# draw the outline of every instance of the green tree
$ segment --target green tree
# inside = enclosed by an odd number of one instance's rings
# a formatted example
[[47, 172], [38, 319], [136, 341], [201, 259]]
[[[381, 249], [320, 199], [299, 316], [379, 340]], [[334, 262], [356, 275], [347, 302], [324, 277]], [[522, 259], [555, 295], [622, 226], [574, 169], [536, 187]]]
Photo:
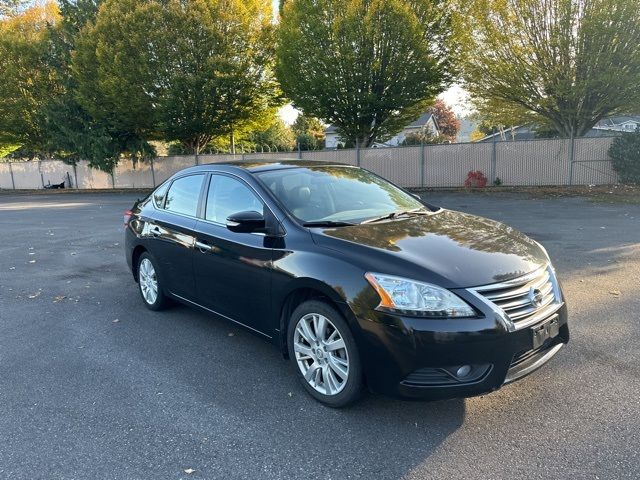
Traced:
[[153, 150], [146, 142], [129, 132], [118, 131], [110, 128], [109, 124], [96, 120], [78, 101], [78, 81], [71, 68], [72, 56], [75, 50], [78, 36], [83, 27], [95, 20], [101, 0], [60, 0], [61, 21], [50, 27], [50, 46], [48, 61], [60, 88], [56, 94], [52, 94], [43, 109], [48, 149], [55, 152], [57, 157], [67, 161], [88, 160], [92, 166], [111, 171], [121, 155], [128, 154], [137, 158], [151, 154]]
[[434, 0], [290, 0], [285, 4], [279, 31], [276, 71], [284, 92], [299, 109], [328, 123], [335, 124], [343, 140], [354, 140], [364, 147], [396, 133], [426, 110], [437, 94], [444, 90], [451, 80], [453, 59], [451, 19], [441, 2]]
[[325, 137], [325, 126], [321, 121], [314, 117], [300, 113], [291, 127], [291, 129], [296, 138], [296, 144], [298, 144], [302, 150], [315, 150], [323, 148]]
[[[234, 141], [237, 150], [244, 152], [263, 151], [292, 151], [295, 147], [295, 136], [291, 129], [279, 117], [276, 108], [271, 108], [250, 123], [244, 125], [242, 129], [238, 130], [235, 135]], [[206, 147], [204, 151], [213, 153], [218, 152], [232, 152], [232, 147], [229, 135], [224, 135], [213, 138]]]
[[252, 145], [255, 150], [288, 151], [292, 151], [296, 145], [296, 137], [290, 128], [277, 116], [270, 125], [260, 130], [249, 132], [245, 139]]
[[48, 3], [44, 5], [32, 7], [19, 14], [0, 20], [0, 96], [0, 145], [21, 144], [25, 150], [39, 153], [46, 151], [46, 138], [42, 108], [48, 100], [51, 94], [56, 92], [58, 88], [51, 70], [47, 62], [49, 35], [48, 25], [57, 22], [59, 15], [56, 3]]
[[100, 9], [95, 24], [83, 30], [74, 62], [75, 70], [80, 78], [79, 99], [92, 116], [120, 131], [130, 132], [143, 139], [160, 138], [181, 143], [185, 151], [197, 154], [214, 136], [229, 135], [233, 150], [235, 134], [279, 100], [277, 86], [271, 73], [272, 43], [271, 6], [259, 0], [190, 0], [186, 2], [175, 0], [162, 1], [158, 0], [107, 0]]
[[640, 129], [633, 133], [625, 133], [614, 140], [609, 150], [609, 155], [612, 160], [614, 170], [618, 173], [620, 180], [624, 183], [640, 184]]
[[584, 136], [601, 118], [614, 113], [640, 108], [640, 9], [637, 2], [625, 0], [475, 0], [468, 10], [466, 52], [464, 66], [465, 82], [477, 110], [494, 125], [514, 125], [534, 123], [553, 128], [561, 136]]

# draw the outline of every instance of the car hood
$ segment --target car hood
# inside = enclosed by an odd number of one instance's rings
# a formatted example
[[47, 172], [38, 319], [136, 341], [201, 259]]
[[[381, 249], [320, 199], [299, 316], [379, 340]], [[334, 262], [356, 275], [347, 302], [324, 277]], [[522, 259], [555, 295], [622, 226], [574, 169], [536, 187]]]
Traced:
[[318, 245], [338, 251], [369, 271], [401, 276], [437, 284], [449, 288], [463, 288], [500, 282], [526, 274], [548, 263], [548, 257], [541, 245], [513, 228], [489, 219], [449, 210], [440, 210], [432, 214], [346, 227], [312, 229], [314, 240]]

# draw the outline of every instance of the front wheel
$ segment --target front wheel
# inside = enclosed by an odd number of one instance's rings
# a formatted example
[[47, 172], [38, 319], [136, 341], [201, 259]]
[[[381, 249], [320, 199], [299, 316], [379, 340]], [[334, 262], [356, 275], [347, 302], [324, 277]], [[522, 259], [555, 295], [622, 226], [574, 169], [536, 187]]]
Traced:
[[333, 307], [321, 301], [312, 300], [303, 303], [295, 309], [290, 320], [288, 330], [288, 343], [289, 355], [294, 364], [302, 384], [309, 394], [319, 401], [331, 407], [344, 407], [354, 402], [360, 397], [363, 385], [362, 376], [362, 369], [356, 343], [346, 321]]

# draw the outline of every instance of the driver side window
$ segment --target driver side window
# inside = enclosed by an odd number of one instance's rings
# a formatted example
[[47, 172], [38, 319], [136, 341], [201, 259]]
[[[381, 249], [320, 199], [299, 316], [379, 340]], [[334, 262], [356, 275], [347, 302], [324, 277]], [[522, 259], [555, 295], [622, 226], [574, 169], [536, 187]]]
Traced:
[[228, 216], [239, 212], [248, 211], [254, 211], [263, 214], [264, 206], [262, 201], [246, 184], [239, 180], [225, 175], [212, 175], [208, 192], [205, 214], [205, 219], [216, 223], [225, 224]]

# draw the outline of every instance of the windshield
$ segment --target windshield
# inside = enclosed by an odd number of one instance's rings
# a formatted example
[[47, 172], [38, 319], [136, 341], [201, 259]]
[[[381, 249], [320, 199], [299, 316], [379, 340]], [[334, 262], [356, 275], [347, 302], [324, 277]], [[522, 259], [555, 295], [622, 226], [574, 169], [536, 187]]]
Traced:
[[318, 166], [318, 167], [287, 169], [263, 172], [256, 174], [293, 215], [304, 223], [319, 222], [333, 222], [356, 223], [397, 212], [425, 208], [416, 198], [377, 176], [363, 169], [344, 166]]

